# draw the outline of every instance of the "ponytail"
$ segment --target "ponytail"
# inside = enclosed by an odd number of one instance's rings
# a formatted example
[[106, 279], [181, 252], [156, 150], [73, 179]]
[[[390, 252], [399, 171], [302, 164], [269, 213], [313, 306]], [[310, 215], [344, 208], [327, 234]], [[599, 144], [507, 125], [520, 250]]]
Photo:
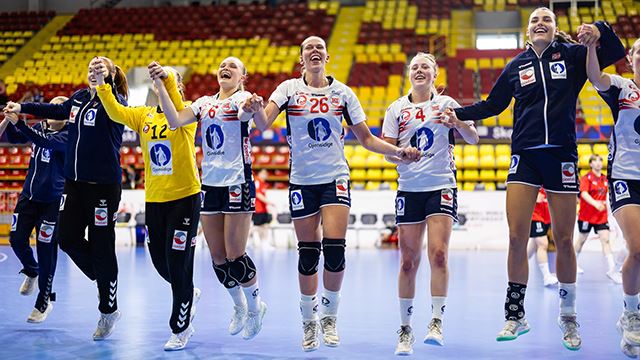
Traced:
[[124, 72], [119, 66], [115, 65], [114, 85], [117, 93], [124, 97], [126, 99], [128, 99], [128, 93], [129, 91], [128, 84], [125, 73]]
[[555, 35], [555, 40], [559, 43], [563, 43], [578, 44], [578, 42], [573, 39], [570, 34], [560, 30], [557, 30], [556, 34]]

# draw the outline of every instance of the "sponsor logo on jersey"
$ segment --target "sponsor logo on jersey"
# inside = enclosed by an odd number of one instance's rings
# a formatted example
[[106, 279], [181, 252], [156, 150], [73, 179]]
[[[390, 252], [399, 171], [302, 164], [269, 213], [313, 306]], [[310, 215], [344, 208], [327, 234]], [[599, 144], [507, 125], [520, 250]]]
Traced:
[[515, 174], [517, 171], [519, 165], [520, 159], [520, 155], [512, 155], [510, 165], [508, 172], [508, 174]]
[[233, 185], [229, 187], [229, 203], [241, 203], [242, 201], [242, 189], [240, 185]]
[[17, 213], [13, 213], [12, 215], [11, 230], [9, 231], [16, 231], [17, 227], [18, 218], [19, 214]]
[[231, 103], [229, 101], [225, 101], [227, 102], [224, 102], [222, 106], [222, 110], [226, 112], [231, 110]]
[[396, 215], [399, 216], [404, 216], [405, 214], [405, 197], [397, 197], [396, 200]]
[[331, 96], [331, 105], [335, 107], [336, 107], [340, 106], [341, 102], [341, 100], [339, 96], [333, 95], [335, 96]]
[[521, 87], [523, 87], [532, 84], [536, 82], [535, 72], [533, 67], [528, 67], [530, 68], [526, 68], [519, 71], [519, 76]]
[[301, 190], [292, 190], [291, 193], [290, 198], [292, 210], [295, 211], [304, 209], [303, 196], [302, 198]]
[[50, 243], [54, 232], [55, 224], [50, 224], [42, 223], [39, 230], [38, 235], [38, 241], [45, 243]]
[[630, 198], [630, 193], [628, 185], [626, 181], [622, 181], [618, 180], [619, 181], [614, 181], [613, 186], [615, 194], [615, 200], [618, 201], [624, 199]]
[[107, 226], [108, 224], [108, 213], [107, 208], [104, 208], [96, 207], [94, 213], [94, 224], [97, 226]]
[[83, 124], [86, 126], [95, 126], [95, 122], [96, 118], [97, 110], [92, 108], [93, 109], [90, 109], [86, 112], [84, 117]]
[[348, 191], [349, 189], [348, 180], [344, 178], [341, 178], [336, 180], [336, 196], [339, 197], [348, 197]]
[[451, 189], [442, 189], [441, 192], [441, 206], [453, 207], [454, 197], [453, 190]]
[[317, 142], [325, 141], [329, 138], [331, 134], [331, 130], [329, 122], [323, 118], [316, 118], [311, 121], [309, 121], [308, 126], [308, 133], [311, 138]]
[[[427, 127], [423, 127], [418, 129], [417, 129], [410, 141], [410, 144], [414, 147], [424, 152], [428, 151], [434, 144], [434, 134], [432, 130]], [[425, 154], [429, 158], [434, 155]]]
[[184, 251], [186, 247], [187, 238], [187, 234], [186, 231], [179, 230], [175, 230], [174, 233], [173, 238], [172, 249], [176, 250], [180, 250]]
[[50, 149], [42, 149], [40, 159], [41, 157], [41, 161], [45, 163], [49, 163], [50, 161], [51, 152]]
[[148, 133], [148, 132], [150, 128], [151, 127], [147, 124], [145, 124], [145, 126], [143, 128], [143, 133], [146, 133], [144, 134]]
[[561, 165], [562, 179], [562, 183], [574, 183], [576, 179], [576, 173], [575, 164], [572, 162], [562, 162]]
[[561, 53], [559, 52], [555, 52], [557, 53], [552, 54], [552, 60], [557, 60], [561, 57]]
[[224, 151], [220, 149], [224, 146], [224, 134], [221, 127], [216, 124], [212, 124], [206, 129], [205, 134], [205, 141], [209, 149], [215, 150], [214, 151], [208, 150], [206, 155], [224, 155]]
[[549, 65], [550, 70], [552, 79], [566, 79], [567, 77], [566, 64], [565, 66], [564, 59], [560, 61], [554, 62], [550, 62]]
[[170, 175], [173, 173], [171, 144], [169, 140], [163, 140], [161, 141], [157, 141], [149, 142], [148, 146], [149, 148], [149, 156], [151, 163], [151, 167], [152, 175], [160, 176], [163, 175]]
[[76, 106], [72, 106], [69, 116], [69, 122], [71, 123], [75, 123], [76, 119], [76, 117], [80, 109], [80, 107]]
[[306, 105], [307, 101], [307, 97], [303, 94], [299, 94], [301, 95], [297, 95], [295, 102], [298, 106], [302, 106]]

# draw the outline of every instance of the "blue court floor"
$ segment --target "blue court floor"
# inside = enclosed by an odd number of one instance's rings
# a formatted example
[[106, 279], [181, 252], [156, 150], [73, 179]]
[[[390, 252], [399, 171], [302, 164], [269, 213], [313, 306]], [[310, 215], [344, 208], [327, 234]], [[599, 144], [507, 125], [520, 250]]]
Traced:
[[[44, 323], [37, 325], [27, 323], [26, 319], [34, 304], [35, 296], [24, 297], [17, 294], [22, 278], [19, 264], [9, 247], [0, 247], [0, 360], [19, 359], [345, 359], [393, 359], [399, 325], [396, 283], [399, 253], [394, 250], [348, 250], [347, 271], [343, 289], [338, 325], [342, 343], [338, 348], [321, 347], [317, 352], [305, 353], [301, 350], [301, 327], [296, 265], [297, 255], [293, 250], [249, 251], [258, 266], [262, 296], [268, 307], [262, 331], [254, 340], [245, 341], [239, 336], [231, 337], [226, 331], [232, 308], [230, 297], [214, 277], [207, 248], [197, 247], [195, 267], [195, 284], [203, 290], [194, 325], [196, 331], [185, 351], [165, 353], [161, 348], [170, 335], [168, 324], [171, 298], [169, 286], [157, 275], [144, 248], [119, 248], [118, 255], [120, 269], [118, 301], [123, 316], [111, 338], [102, 342], [93, 342], [91, 337], [98, 320], [96, 289], [81, 273], [64, 253], [60, 253], [54, 288], [58, 295], [53, 311]], [[541, 275], [534, 263], [530, 263], [530, 280], [526, 300], [527, 317], [532, 328], [531, 332], [512, 342], [498, 343], [494, 337], [503, 325], [503, 307], [506, 283], [506, 252], [459, 251], [450, 253], [450, 289], [444, 323], [445, 347], [433, 347], [422, 343], [430, 313], [428, 289], [428, 267], [424, 257], [420, 272], [413, 327], [417, 338], [413, 358], [445, 359], [622, 359], [615, 323], [621, 311], [621, 287], [610, 282], [604, 275], [605, 263], [600, 253], [584, 253], [580, 259], [586, 273], [578, 278], [578, 309], [584, 347], [576, 353], [564, 349], [556, 322], [558, 307], [556, 289], [543, 288]]]

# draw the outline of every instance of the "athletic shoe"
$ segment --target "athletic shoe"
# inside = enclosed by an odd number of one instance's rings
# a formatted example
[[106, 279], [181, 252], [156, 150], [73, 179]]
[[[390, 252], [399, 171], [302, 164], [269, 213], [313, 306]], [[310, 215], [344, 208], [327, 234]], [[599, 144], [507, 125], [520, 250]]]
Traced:
[[232, 316], [231, 321], [228, 328], [228, 332], [232, 335], [235, 335], [242, 331], [245, 325], [246, 318], [247, 314], [247, 308], [242, 306], [234, 306], [234, 313]]
[[395, 355], [400, 355], [402, 356], [407, 355], [411, 355], [413, 352], [412, 344], [413, 345], [415, 341], [411, 326], [407, 325], [403, 325], [398, 331], [399, 337], [397, 347], [396, 345]]
[[248, 340], [252, 339], [259, 333], [262, 328], [264, 316], [267, 310], [267, 307], [265, 303], [261, 301], [259, 306], [261, 306], [257, 312], [248, 311], [247, 314], [244, 326], [243, 339]]
[[316, 351], [319, 347], [319, 336], [320, 326], [319, 321], [315, 320], [311, 320], [309, 321], [303, 321], [303, 338], [302, 347], [305, 352]]
[[617, 323], [618, 330], [622, 333], [625, 342], [633, 346], [640, 346], [640, 313], [636, 312], [624, 311], [621, 315]]
[[35, 308], [33, 310], [29, 316], [27, 320], [27, 322], [32, 323], [40, 323], [44, 321], [52, 310], [53, 308], [53, 304], [49, 301], [46, 308], [44, 312], [42, 312], [39, 310]]
[[169, 340], [165, 343], [164, 348], [165, 351], [174, 351], [181, 350], [185, 348], [190, 338], [194, 332], [194, 327], [190, 324], [185, 330], [177, 334], [172, 334]]
[[508, 341], [517, 339], [521, 335], [525, 334], [530, 331], [529, 325], [525, 318], [518, 320], [508, 320], [506, 321], [503, 329], [499, 333], [496, 339], [498, 341]]
[[430, 322], [428, 326], [428, 333], [424, 339], [424, 343], [427, 344], [442, 346], [444, 345], [443, 333], [442, 328], [442, 319], [433, 318]]
[[556, 285], [558, 282], [557, 276], [549, 274], [551, 275], [549, 275], [544, 277], [543, 282], [545, 287], [548, 287]]
[[563, 333], [563, 345], [569, 350], [575, 351], [581, 349], [581, 340], [578, 329], [579, 325], [577, 322], [575, 315], [562, 315], [558, 317], [558, 324]]
[[106, 314], [102, 313], [97, 326], [96, 330], [93, 335], [93, 340], [98, 341], [103, 340], [109, 337], [112, 333], [115, 327], [116, 322], [120, 319], [121, 315], [120, 311], [116, 309], [116, 311], [110, 314]]
[[194, 319], [196, 314], [196, 305], [200, 299], [201, 295], [201, 290], [198, 288], [194, 287], [192, 302], [192, 304], [190, 314], [190, 322], [193, 322]]
[[331, 347], [336, 347], [340, 344], [340, 340], [337, 331], [337, 316], [331, 316], [327, 315], [320, 320], [321, 330], [323, 334], [323, 340], [325, 345]]
[[613, 271], [609, 271], [605, 274], [616, 284], [622, 284], [622, 274], [619, 272], [614, 270]]
[[579, 266], [577, 266], [577, 274], [583, 274], [584, 272], [584, 270]]
[[631, 345], [625, 341], [624, 337], [623, 337], [620, 344], [621, 350], [625, 356], [632, 358], [638, 358], [640, 355], [640, 347]]
[[37, 275], [36, 277], [32, 277], [25, 275], [25, 278], [20, 287], [19, 292], [21, 295], [26, 296], [31, 295], [34, 291], [37, 284]]

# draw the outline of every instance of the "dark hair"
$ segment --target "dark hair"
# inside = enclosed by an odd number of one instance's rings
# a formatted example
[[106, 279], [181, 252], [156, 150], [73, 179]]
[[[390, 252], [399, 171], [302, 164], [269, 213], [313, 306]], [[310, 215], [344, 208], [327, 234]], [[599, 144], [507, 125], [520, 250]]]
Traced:
[[126, 99], [128, 99], [128, 94], [129, 90], [126, 75], [122, 69], [118, 66], [114, 64], [112, 60], [106, 57], [100, 57], [105, 60], [107, 64], [107, 68], [110, 74], [113, 74], [113, 85], [117, 93], [121, 95]]
[[550, 9], [546, 7], [538, 7], [531, 12], [531, 14], [539, 10], [545, 10], [551, 13], [552, 15], [553, 20], [556, 25], [556, 33], [554, 36], [554, 40], [560, 43], [568, 43], [577, 44], [578, 42], [573, 39], [570, 34], [560, 30], [557, 30], [557, 18], [554, 12]]
[[590, 164], [597, 159], [600, 159], [602, 162], [602, 157], [598, 154], [592, 154], [589, 159], [589, 164]]

